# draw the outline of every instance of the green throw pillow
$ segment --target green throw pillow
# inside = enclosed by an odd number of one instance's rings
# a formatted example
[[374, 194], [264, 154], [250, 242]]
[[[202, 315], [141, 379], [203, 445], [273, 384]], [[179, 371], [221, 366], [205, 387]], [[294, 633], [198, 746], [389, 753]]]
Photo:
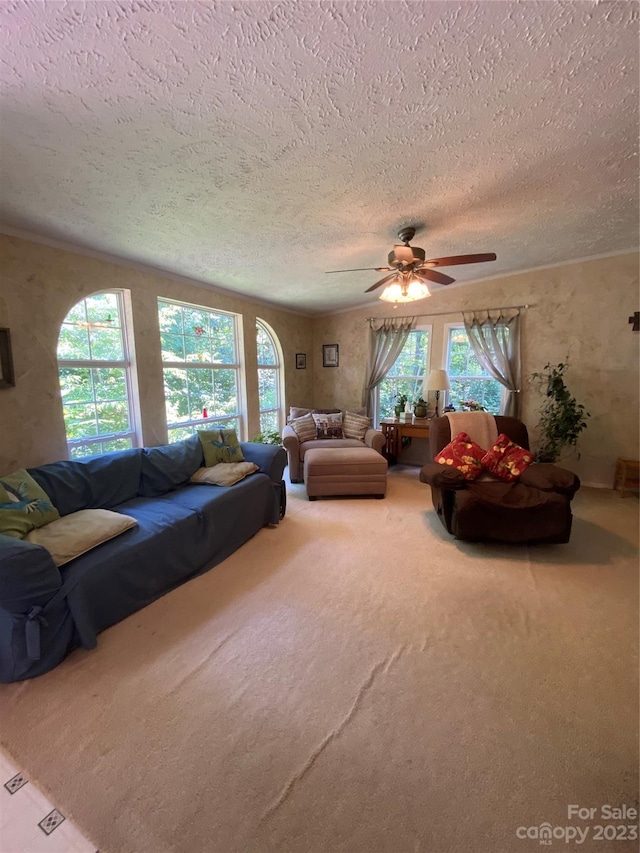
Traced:
[[0, 533], [22, 539], [31, 531], [59, 518], [59, 514], [47, 495], [25, 469], [21, 469], [11, 474], [0, 478]]
[[198, 435], [203, 448], [205, 467], [211, 467], [222, 462], [239, 462], [244, 461], [244, 456], [238, 442], [237, 436], [235, 430], [229, 429], [216, 429], [212, 430], [199, 430]]

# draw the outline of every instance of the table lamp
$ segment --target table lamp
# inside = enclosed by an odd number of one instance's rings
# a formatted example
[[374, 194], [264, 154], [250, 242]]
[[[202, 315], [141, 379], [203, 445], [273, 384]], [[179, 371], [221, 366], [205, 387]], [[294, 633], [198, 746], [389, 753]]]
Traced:
[[423, 390], [425, 395], [430, 391], [435, 391], [436, 406], [435, 411], [435, 417], [439, 417], [439, 412], [438, 408], [439, 402], [440, 392], [450, 390], [449, 378], [445, 369], [432, 369], [423, 385]]

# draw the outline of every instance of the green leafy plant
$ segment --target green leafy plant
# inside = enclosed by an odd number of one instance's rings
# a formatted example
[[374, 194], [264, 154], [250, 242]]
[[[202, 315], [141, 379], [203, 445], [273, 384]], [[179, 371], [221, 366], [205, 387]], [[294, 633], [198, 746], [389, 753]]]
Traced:
[[420, 396], [418, 400], [414, 404], [414, 413], [416, 417], [420, 418], [424, 418], [427, 416], [428, 406], [427, 402]]
[[538, 424], [538, 442], [536, 457], [538, 462], [556, 462], [565, 448], [576, 446], [579, 435], [587, 426], [586, 419], [591, 416], [569, 391], [563, 377], [569, 365], [566, 360], [556, 365], [546, 364], [543, 371], [531, 374], [530, 380], [534, 386], [546, 396], [540, 410], [540, 416]]
[[257, 433], [250, 441], [254, 443], [260, 443], [272, 445], [282, 445], [282, 440], [280, 432], [276, 430], [265, 430]]
[[401, 394], [397, 399], [394, 407], [394, 411], [397, 418], [400, 414], [403, 410], [404, 411], [406, 403], [408, 402], [408, 398], [405, 394]]
[[471, 411], [486, 411], [485, 407], [480, 403], [472, 399], [467, 401], [459, 401], [459, 404], [464, 412], [466, 410]]

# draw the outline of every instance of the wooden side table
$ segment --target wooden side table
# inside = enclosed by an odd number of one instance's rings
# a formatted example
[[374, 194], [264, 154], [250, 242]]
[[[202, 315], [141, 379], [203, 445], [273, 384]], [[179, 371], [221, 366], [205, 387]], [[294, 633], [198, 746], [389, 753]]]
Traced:
[[618, 458], [617, 460], [614, 479], [614, 490], [620, 490], [620, 497], [624, 497], [626, 492], [639, 489], [640, 483], [640, 461]]
[[397, 462], [402, 452], [403, 446], [403, 439], [408, 438], [429, 438], [429, 423], [427, 419], [417, 419], [414, 417], [411, 422], [405, 423], [391, 419], [382, 419], [380, 426], [386, 440], [384, 454], [391, 463]]

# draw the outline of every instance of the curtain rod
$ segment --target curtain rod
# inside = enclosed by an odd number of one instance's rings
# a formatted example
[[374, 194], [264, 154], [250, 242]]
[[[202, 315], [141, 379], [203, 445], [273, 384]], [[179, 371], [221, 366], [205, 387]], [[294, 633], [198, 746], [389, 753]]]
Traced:
[[445, 311], [435, 312], [428, 314], [406, 315], [391, 315], [384, 317], [373, 317], [365, 318], [365, 322], [371, 322], [379, 320], [394, 319], [409, 319], [413, 317], [418, 318], [440, 316], [449, 314], [464, 313], [488, 312], [518, 309], [525, 309], [535, 307], [535, 304], [523, 304], [525, 305], [505, 306], [493, 308], [472, 309], [468, 308]]

